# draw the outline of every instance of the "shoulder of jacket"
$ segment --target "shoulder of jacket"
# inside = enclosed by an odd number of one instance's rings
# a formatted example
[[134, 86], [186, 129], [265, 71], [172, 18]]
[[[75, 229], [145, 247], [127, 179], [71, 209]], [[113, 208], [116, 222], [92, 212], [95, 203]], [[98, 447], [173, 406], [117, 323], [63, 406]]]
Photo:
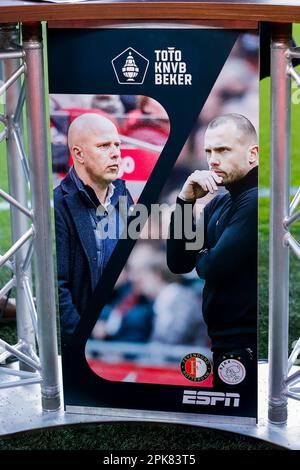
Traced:
[[54, 208], [55, 212], [60, 211], [65, 211], [66, 205], [65, 199], [64, 197], [65, 195], [61, 185], [60, 185], [56, 187], [53, 192]]
[[218, 205], [222, 204], [225, 200], [229, 198], [229, 194], [230, 193], [226, 192], [222, 194], [218, 194], [204, 207], [208, 210], [210, 210], [217, 207]]
[[253, 187], [242, 193], [239, 198], [241, 200], [257, 201], [258, 197], [258, 189], [257, 187]]
[[54, 201], [58, 201], [61, 197], [62, 199], [63, 194], [62, 187], [61, 189], [61, 184], [59, 185], [54, 189], [53, 193]]

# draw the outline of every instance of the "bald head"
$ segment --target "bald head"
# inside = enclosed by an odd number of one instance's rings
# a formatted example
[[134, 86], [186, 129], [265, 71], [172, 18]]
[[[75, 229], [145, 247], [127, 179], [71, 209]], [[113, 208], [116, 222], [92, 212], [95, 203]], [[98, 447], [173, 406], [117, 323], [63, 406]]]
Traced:
[[95, 113], [84, 113], [76, 118], [71, 124], [68, 131], [68, 144], [71, 155], [74, 146], [82, 145], [89, 138], [91, 134], [96, 133], [100, 134], [108, 130], [114, 130], [117, 132], [116, 126], [110, 120], [105, 117]]
[[118, 178], [120, 162], [120, 140], [117, 129], [113, 122], [105, 117], [95, 113], [85, 113], [76, 118], [70, 125], [68, 133], [68, 143], [74, 166], [78, 175], [84, 183], [90, 185], [91, 187], [105, 190], [111, 182]]

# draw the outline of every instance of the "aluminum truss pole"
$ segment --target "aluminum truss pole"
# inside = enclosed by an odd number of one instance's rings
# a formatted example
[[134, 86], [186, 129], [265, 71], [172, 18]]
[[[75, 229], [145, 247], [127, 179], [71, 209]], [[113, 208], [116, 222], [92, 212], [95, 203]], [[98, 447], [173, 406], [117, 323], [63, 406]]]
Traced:
[[[22, 105], [21, 84], [19, 79], [14, 82], [7, 90], [6, 95], [5, 112], [7, 121], [7, 137], [6, 141], [9, 188], [10, 195], [24, 207], [27, 208], [26, 186], [26, 182], [19, 152], [15, 137], [16, 133], [22, 133], [23, 128], [22, 121], [22, 114], [20, 111], [19, 120], [15, 122], [15, 114], [18, 107], [22, 110]], [[18, 340], [22, 340], [23, 348], [29, 348], [29, 354], [32, 349], [35, 350], [35, 333], [31, 319], [30, 310], [26, 298], [26, 294], [23, 281], [23, 264], [25, 260], [29, 245], [26, 243], [16, 252], [14, 260], [15, 268], [16, 292], [17, 324]], [[3, 50], [20, 53], [21, 51], [19, 43], [19, 31], [17, 23], [9, 25], [5, 25], [0, 28], [0, 43]], [[11, 204], [11, 219], [12, 241], [15, 244], [29, 228], [28, 217]], [[4, 81], [7, 81], [21, 65], [20, 60], [8, 57], [4, 61]], [[24, 370], [32, 370], [29, 366], [21, 361], [20, 368]], [[26, 275], [31, 286], [31, 270], [27, 269]]]
[[283, 222], [289, 212], [290, 150], [290, 109], [291, 89], [290, 78], [287, 74], [288, 63], [286, 53], [291, 44], [292, 24], [277, 24], [273, 26], [271, 46], [271, 203], [270, 226], [270, 245], [269, 318], [269, 419], [272, 423], [281, 424], [287, 422], [287, 388], [286, 381], [288, 370], [288, 324], [289, 302], [289, 249], [285, 240], [287, 232]]
[[41, 386], [42, 398], [42, 405], [44, 410], [57, 410], [60, 406], [60, 397], [58, 369], [57, 335], [56, 322], [54, 276], [52, 245], [49, 180], [47, 150], [47, 128], [45, 112], [45, 96], [43, 62], [42, 27], [40, 23], [23, 26], [23, 47], [25, 51], [26, 64], [27, 68], [26, 93], [27, 118], [31, 179], [31, 189], [34, 217], [34, 225], [36, 233], [35, 240], [36, 291], [37, 303], [39, 348], [43, 379]]

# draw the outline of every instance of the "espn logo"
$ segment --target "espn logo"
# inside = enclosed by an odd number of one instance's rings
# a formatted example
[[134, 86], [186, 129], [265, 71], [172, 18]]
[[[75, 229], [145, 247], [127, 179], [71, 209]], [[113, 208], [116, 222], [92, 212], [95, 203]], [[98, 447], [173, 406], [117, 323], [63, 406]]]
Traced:
[[195, 405], [214, 406], [218, 403], [222, 403], [226, 408], [231, 406], [235, 407], [239, 407], [240, 398], [240, 394], [236, 393], [211, 392], [201, 391], [184, 390], [183, 399], [182, 403], [185, 404]]

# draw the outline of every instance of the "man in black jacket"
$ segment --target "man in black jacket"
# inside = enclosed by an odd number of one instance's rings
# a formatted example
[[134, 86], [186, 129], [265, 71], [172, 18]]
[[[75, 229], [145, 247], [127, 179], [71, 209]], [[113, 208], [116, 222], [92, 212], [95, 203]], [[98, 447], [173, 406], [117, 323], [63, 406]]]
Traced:
[[[68, 134], [68, 143], [74, 164], [67, 175], [54, 192], [55, 223], [56, 231], [57, 265], [59, 304], [61, 320], [61, 331], [63, 343], [68, 343], [86, 309], [93, 292], [115, 247], [125, 222], [121, 217], [127, 216], [129, 206], [133, 203], [124, 181], [117, 179], [121, 160], [120, 155], [120, 140], [116, 126], [108, 119], [95, 113], [87, 113], [79, 116], [71, 123]], [[121, 195], [127, 207], [120, 208], [120, 199]]]
[[[250, 121], [240, 114], [228, 114], [216, 118], [209, 124], [205, 134], [204, 142], [209, 170], [196, 171], [188, 177], [178, 197], [176, 209], [171, 218], [170, 237], [167, 244], [167, 260], [170, 270], [177, 273], [186, 273], [196, 268], [198, 274], [205, 282], [203, 297], [203, 315], [207, 325], [212, 347], [214, 367], [214, 387], [231, 388], [235, 385], [245, 385], [254, 379], [256, 369], [255, 365], [257, 324], [257, 209], [258, 147], [256, 131]], [[209, 193], [217, 194], [204, 209], [204, 243], [200, 251], [187, 250], [186, 238], [176, 239], [174, 232], [176, 218], [185, 205], [193, 205], [197, 199], [205, 196]], [[225, 186], [228, 192], [218, 195], [220, 186]]]

